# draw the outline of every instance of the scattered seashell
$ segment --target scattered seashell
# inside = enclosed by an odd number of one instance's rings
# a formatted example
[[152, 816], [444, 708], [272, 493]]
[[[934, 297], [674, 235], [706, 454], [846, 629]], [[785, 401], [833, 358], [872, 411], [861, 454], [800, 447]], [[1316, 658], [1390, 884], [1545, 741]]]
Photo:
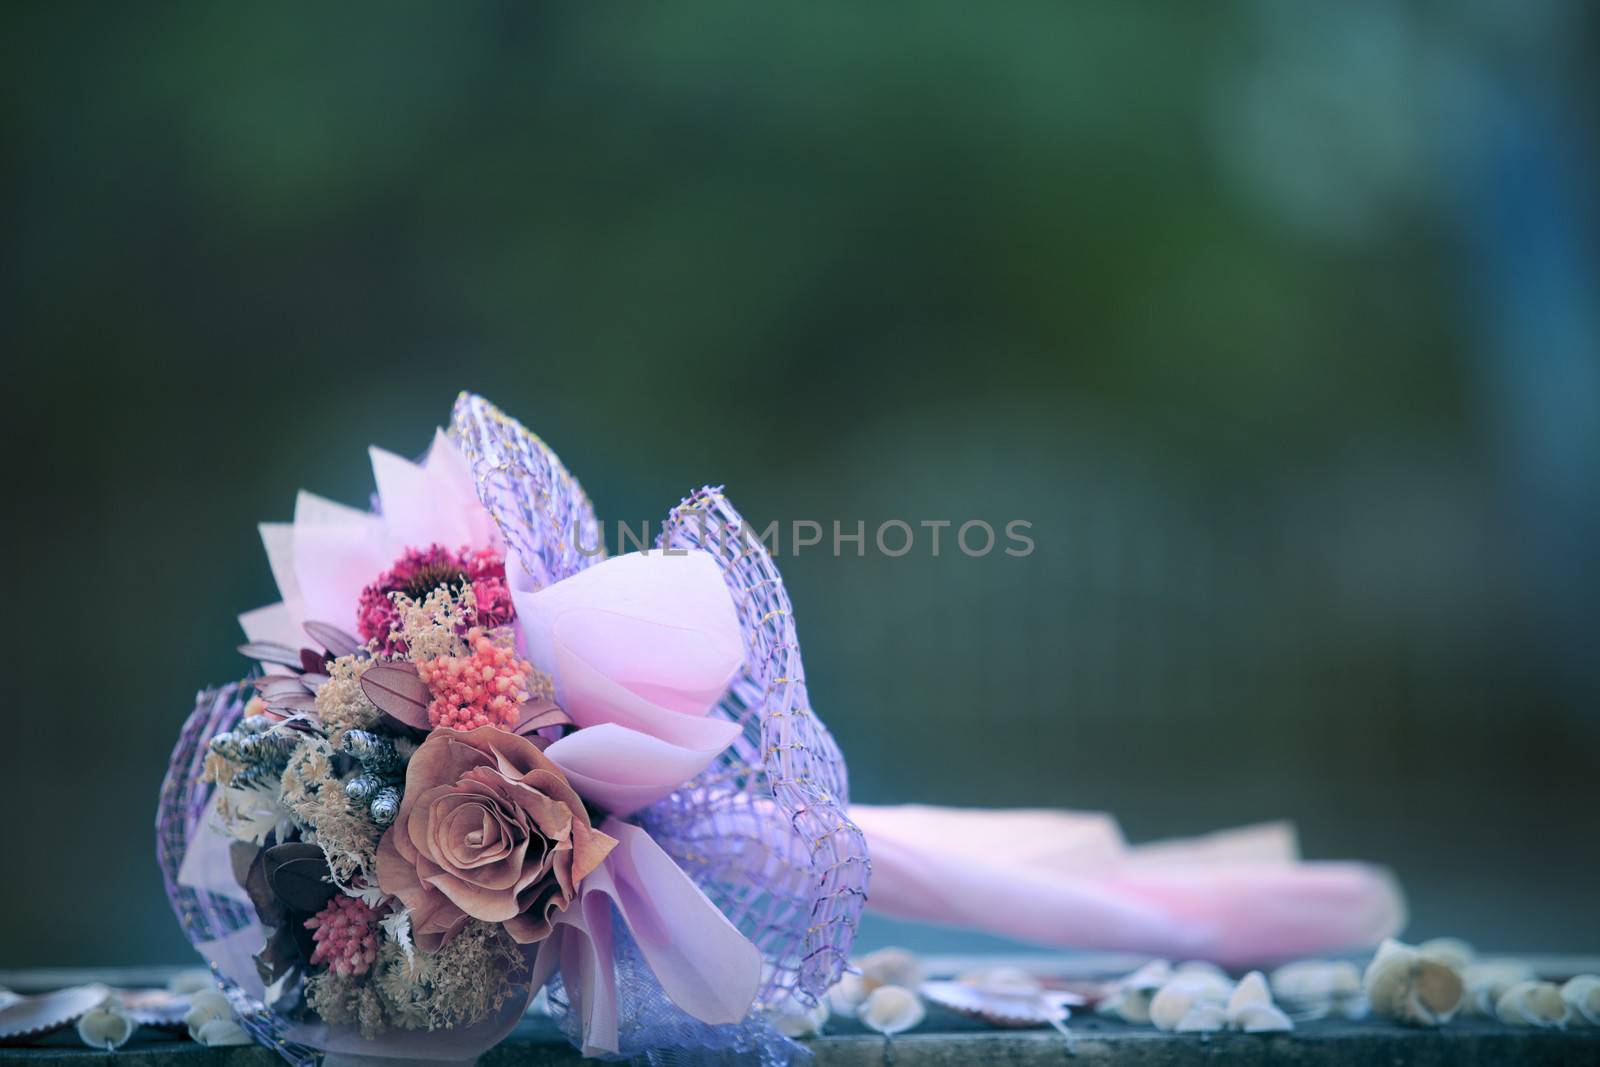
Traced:
[[865, 1026], [888, 1037], [908, 1030], [919, 1024], [925, 1016], [925, 1010], [917, 994], [906, 988], [894, 985], [881, 985], [870, 993], [858, 1011], [858, 1017]]
[[1466, 993], [1466, 1010], [1473, 1014], [1488, 1018], [1496, 1018], [1496, 1004], [1504, 993], [1519, 982], [1537, 980], [1537, 974], [1527, 963], [1512, 958], [1474, 963], [1465, 969], [1463, 976]]
[[1150, 1006], [1154, 995], [1172, 976], [1172, 966], [1165, 960], [1156, 960], [1146, 964], [1115, 983], [1110, 993], [1096, 1005], [1097, 1012], [1113, 1015], [1127, 1022], [1139, 1025], [1150, 1024]]
[[1569, 979], [1562, 987], [1562, 997], [1571, 1010], [1569, 1022], [1578, 1026], [1600, 1027], [1600, 976], [1592, 974], [1582, 974]]
[[254, 1042], [251, 1036], [230, 1019], [213, 1019], [204, 1023], [193, 1036], [196, 1041], [209, 1047], [216, 1047], [250, 1045]]
[[919, 989], [924, 998], [957, 1013], [982, 1020], [996, 1026], [1023, 1027], [1049, 1025], [1065, 1033], [1071, 1006], [1084, 1003], [1084, 998], [1074, 993], [1048, 990], [1033, 976], [1014, 968], [993, 968], [962, 974], [954, 981], [925, 982]]
[[[214, 989], [201, 991], [191, 996], [191, 1005], [183, 1020], [191, 1039], [204, 1044], [212, 1044], [203, 1035], [208, 1024], [220, 1021], [233, 1025], [233, 1009], [226, 996], [219, 991]], [[213, 1028], [210, 1032], [213, 1037], [226, 1033], [220, 1028]]]
[[1243, 1005], [1236, 1010], [1229, 1010], [1227, 1014], [1230, 1025], [1247, 1033], [1258, 1033], [1292, 1031], [1294, 1027], [1293, 1023], [1286, 1014], [1270, 1002], [1252, 1002]]
[[829, 990], [827, 998], [833, 1011], [843, 1015], [854, 1015], [871, 991], [861, 975], [847, 971], [841, 974], [839, 981]]
[[1232, 984], [1225, 979], [1219, 980], [1209, 974], [1176, 974], [1150, 998], [1150, 1020], [1157, 1030], [1178, 1030], [1178, 1026], [1196, 1008], [1222, 1008], [1232, 990]]
[[183, 1029], [183, 1017], [190, 1008], [191, 999], [189, 995], [178, 994], [162, 989], [121, 990], [117, 995], [121, 1010], [137, 1025]]
[[855, 1014], [871, 993], [883, 985], [896, 985], [913, 990], [922, 984], [925, 971], [921, 958], [907, 949], [890, 947], [872, 952], [854, 961], [852, 969], [843, 973], [828, 995], [833, 1011], [848, 1015]]
[[1447, 964], [1457, 971], [1462, 972], [1477, 959], [1477, 951], [1471, 944], [1459, 938], [1451, 937], [1438, 937], [1423, 942], [1417, 946], [1418, 952]]
[[97, 1006], [78, 1019], [77, 1030], [80, 1040], [89, 1047], [107, 1051], [118, 1049], [129, 1040], [136, 1028], [136, 1024], [122, 1009], [121, 1005], [114, 996], [109, 996]]
[[1226, 972], [1219, 966], [1209, 961], [1199, 960], [1190, 960], [1179, 964], [1171, 970], [1174, 976], [1181, 976], [1204, 975], [1232, 985], [1231, 980]]
[[1446, 963], [1420, 953], [1416, 948], [1388, 939], [1382, 943], [1363, 976], [1363, 987], [1374, 1013], [1406, 1025], [1436, 1026], [1448, 1021], [1461, 1007], [1465, 992], [1462, 976]]
[[10, 1041], [37, 1037], [72, 1025], [82, 1016], [98, 1007], [110, 994], [108, 987], [98, 984], [89, 984], [32, 996], [14, 995], [0, 1010], [0, 1041]]
[[1349, 961], [1305, 960], [1284, 965], [1272, 973], [1269, 983], [1274, 1000], [1288, 1013], [1297, 1018], [1312, 1020], [1331, 1016], [1357, 1020], [1368, 1013], [1368, 1005], [1362, 990], [1361, 972]]
[[921, 959], [918, 955], [904, 948], [888, 947], [865, 955], [857, 961], [857, 965], [870, 990], [880, 986], [891, 985], [900, 986], [906, 989], [914, 989], [921, 984], [925, 977], [925, 968]]
[[173, 993], [185, 995], [196, 993], [203, 990], [216, 988], [217, 983], [211, 972], [205, 968], [188, 968], [176, 972], [169, 978], [166, 988]]
[[1565, 1025], [1571, 1008], [1563, 998], [1561, 988], [1551, 982], [1534, 980], [1518, 982], [1502, 993], [1496, 1004], [1496, 1017], [1506, 1025], [1545, 1028], [1558, 1028]]
[[1003, 966], [996, 966], [967, 971], [957, 976], [956, 981], [995, 995], [1025, 997], [1035, 996], [1043, 990], [1043, 985], [1037, 977], [1019, 968]]
[[1293, 1024], [1286, 1014], [1274, 1004], [1265, 976], [1259, 971], [1251, 971], [1235, 986], [1224, 1010], [1225, 1018], [1230, 1027], [1250, 1033], [1279, 1032], [1293, 1029]]
[[1226, 1006], [1231, 1017], [1247, 1006], [1264, 1004], [1272, 1005], [1272, 998], [1265, 977], [1260, 971], [1251, 971], [1235, 986]]
[[814, 1004], [809, 1005], [791, 993], [785, 993], [768, 1011], [769, 1021], [777, 1031], [789, 1038], [806, 1038], [820, 1036], [830, 1014], [827, 998], [818, 998]]
[[1206, 1003], [1192, 1009], [1180, 1019], [1173, 1029], [1180, 1033], [1209, 1033], [1223, 1030], [1227, 1024], [1227, 1016], [1224, 1008], [1219, 1004]]
[[1119, 984], [1127, 988], [1148, 990], [1152, 992], [1170, 979], [1174, 971], [1169, 962], [1164, 960], [1153, 960], [1127, 975]]

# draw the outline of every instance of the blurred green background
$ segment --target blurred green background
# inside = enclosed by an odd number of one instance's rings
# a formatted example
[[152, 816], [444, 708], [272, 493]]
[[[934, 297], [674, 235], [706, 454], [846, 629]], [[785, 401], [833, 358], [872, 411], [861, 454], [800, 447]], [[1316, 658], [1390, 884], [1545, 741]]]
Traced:
[[[1281, 816], [1297, 819], [1308, 855], [1390, 863], [1409, 889], [1416, 937], [1453, 932], [1493, 949], [1600, 950], [1600, 670], [1593, 608], [1600, 585], [1600, 356], [1596, 324], [1598, 8], [1582, 2], [906, 5], [153, 4], [8, 4], [0, 15], [1, 278], [10, 477], [0, 950], [4, 966], [187, 961], [152, 858], [151, 820], [166, 756], [196, 688], [238, 675], [236, 613], [276, 598], [254, 523], [289, 517], [298, 487], [359, 504], [371, 490], [366, 444], [417, 454], [461, 387], [483, 392], [554, 444], [607, 519], [654, 520], [694, 486], [721, 482], [750, 520], [1030, 519], [1037, 548], [1027, 559], [808, 554], [782, 562], [805, 643], [813, 700], [849, 755], [856, 799], [1110, 809], [1135, 841]], [[972, 940], [876, 925], [864, 935], [947, 947]]]

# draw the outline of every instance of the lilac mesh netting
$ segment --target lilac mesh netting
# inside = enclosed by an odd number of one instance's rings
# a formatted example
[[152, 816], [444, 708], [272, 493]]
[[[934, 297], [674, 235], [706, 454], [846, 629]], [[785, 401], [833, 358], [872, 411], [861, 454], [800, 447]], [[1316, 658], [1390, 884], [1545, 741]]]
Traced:
[[451, 436], [470, 464], [480, 500], [498, 526], [509, 547], [539, 588], [578, 572], [602, 558], [599, 554], [585, 555], [578, 546], [597, 546], [602, 542], [593, 508], [582, 488], [543, 441], [481, 397], [463, 392], [457, 399], [452, 415]]
[[[252, 689], [248, 679], [198, 693], [194, 710], [183, 725], [161, 787], [156, 820], [156, 852], [169, 900], [191, 945], [218, 940], [252, 923], [254, 916], [241, 902], [181, 885], [178, 877], [194, 834], [212, 832], [202, 823], [213, 789], [200, 778], [209, 739], [237, 723]], [[317, 1062], [318, 1051], [284, 1040], [280, 1035], [288, 1024], [213, 966], [213, 974], [232, 1004], [242, 1026], [259, 1042], [272, 1048], [297, 1067]]]

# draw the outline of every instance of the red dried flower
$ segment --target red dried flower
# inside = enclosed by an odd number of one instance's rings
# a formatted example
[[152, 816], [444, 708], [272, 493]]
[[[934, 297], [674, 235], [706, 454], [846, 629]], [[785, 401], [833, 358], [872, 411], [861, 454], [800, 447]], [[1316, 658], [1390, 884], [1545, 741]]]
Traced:
[[403, 653], [406, 643], [393, 629], [398, 617], [390, 594], [402, 593], [417, 602], [439, 587], [470, 582], [473, 588], [478, 623], [484, 627], [494, 627], [511, 622], [514, 612], [506, 577], [504, 556], [494, 549], [461, 549], [455, 552], [434, 543], [426, 548], [408, 548], [394, 564], [363, 590], [358, 609], [358, 626], [362, 640], [376, 640], [382, 653]]

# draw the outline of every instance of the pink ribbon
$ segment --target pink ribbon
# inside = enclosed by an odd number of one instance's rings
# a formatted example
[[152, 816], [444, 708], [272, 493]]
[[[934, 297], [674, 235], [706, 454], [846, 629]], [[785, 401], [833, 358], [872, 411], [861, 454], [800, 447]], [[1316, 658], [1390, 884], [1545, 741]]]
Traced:
[[579, 898], [558, 918], [553, 934], [540, 944], [533, 975], [534, 989], [543, 985], [559, 968], [572, 1010], [581, 1022], [583, 1055], [617, 1054], [619, 1037], [612, 912], [621, 917], [665, 994], [688, 1015], [712, 1025], [737, 1023], [746, 1016], [762, 978], [762, 957], [756, 946], [744, 937], [664, 851], [641, 829], [611, 817], [600, 828], [620, 841], [602, 866], [582, 881]]
[[1206, 959], [1236, 967], [1370, 948], [1403, 927], [1406, 907], [1397, 884], [1387, 870], [1353, 862], [1300, 862], [1291, 826], [1273, 823], [1203, 837], [1129, 848], [1114, 820], [1103, 814], [1032, 810], [968, 810], [913, 805], [890, 807], [855, 805], [850, 815], [866, 834], [873, 868], [868, 907], [886, 915], [979, 930], [1052, 947], [1140, 952], [1176, 959]]

